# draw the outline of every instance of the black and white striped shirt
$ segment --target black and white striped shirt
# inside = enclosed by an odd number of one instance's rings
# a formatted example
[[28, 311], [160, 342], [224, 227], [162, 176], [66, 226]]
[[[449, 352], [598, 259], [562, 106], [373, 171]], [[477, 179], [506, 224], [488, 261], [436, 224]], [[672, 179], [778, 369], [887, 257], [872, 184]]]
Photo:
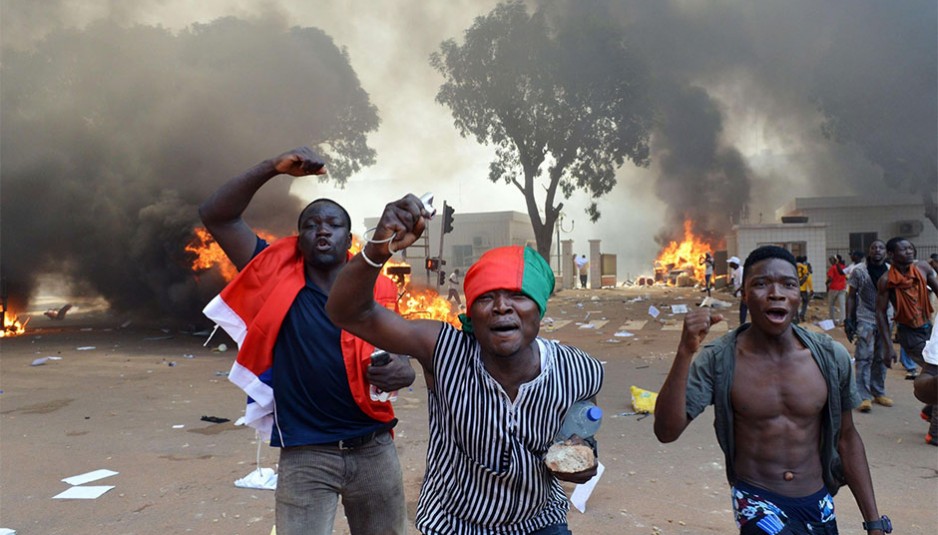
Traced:
[[541, 373], [534, 380], [521, 385], [514, 402], [483, 367], [479, 345], [474, 336], [444, 325], [437, 343], [433, 359], [434, 389], [429, 395], [429, 442], [426, 473], [417, 508], [416, 527], [423, 533], [436, 535], [525, 534], [548, 525], [566, 522], [568, 503], [563, 489], [542, 460], [572, 403], [595, 396], [602, 386], [603, 370], [599, 362], [579, 349], [538, 338], [542, 365]]

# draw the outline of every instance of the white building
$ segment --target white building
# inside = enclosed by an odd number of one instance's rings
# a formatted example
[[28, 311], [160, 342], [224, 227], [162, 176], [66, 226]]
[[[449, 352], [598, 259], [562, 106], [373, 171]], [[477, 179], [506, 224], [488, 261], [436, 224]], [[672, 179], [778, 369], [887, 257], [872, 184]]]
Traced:
[[849, 197], [831, 197], [795, 198], [777, 210], [776, 215], [779, 220], [793, 216], [807, 217], [809, 223], [823, 223], [827, 225], [826, 238], [828, 251], [841, 253], [846, 259], [848, 251], [858, 250], [866, 252], [871, 242], [877, 239], [885, 241], [897, 236], [907, 238], [919, 249], [919, 258], [926, 258], [925, 251], [938, 253], [938, 228], [925, 217], [925, 207], [921, 198], [913, 196], [872, 197]]
[[911, 196], [896, 196], [885, 198], [853, 197], [830, 197], [794, 198], [776, 211], [778, 222], [765, 224], [736, 224], [726, 239], [728, 256], [737, 256], [744, 260], [751, 251], [760, 245], [775, 244], [787, 248], [796, 256], [806, 256], [814, 266], [825, 266], [827, 257], [833, 254], [840, 254], [847, 259], [850, 251], [858, 250], [866, 252], [871, 242], [877, 239], [885, 241], [897, 236], [908, 238], [916, 247], [920, 258], [927, 258], [929, 254], [938, 252], [938, 229], [925, 216], [925, 206], [920, 198]]

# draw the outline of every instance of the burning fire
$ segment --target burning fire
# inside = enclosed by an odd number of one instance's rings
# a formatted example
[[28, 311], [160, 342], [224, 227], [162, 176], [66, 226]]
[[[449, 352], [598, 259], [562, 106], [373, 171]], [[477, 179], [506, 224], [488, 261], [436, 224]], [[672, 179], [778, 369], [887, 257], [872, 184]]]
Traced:
[[671, 241], [661, 252], [655, 262], [656, 280], [662, 280], [672, 285], [676, 282], [672, 277], [673, 272], [683, 272], [693, 276], [696, 281], [704, 281], [706, 266], [701, 262], [706, 253], [715, 251], [713, 245], [693, 233], [693, 222], [685, 219], [684, 226], [684, 238], [682, 242]]
[[[192, 241], [185, 246], [185, 250], [196, 255], [190, 267], [194, 272], [202, 272], [217, 267], [224, 280], [229, 281], [236, 276], [237, 270], [224, 252], [208, 231], [202, 227], [197, 227], [193, 229], [195, 235]], [[276, 236], [263, 231], [256, 231], [259, 236], [270, 243], [276, 240]]]
[[28, 317], [23, 321], [20, 320], [16, 314], [7, 310], [3, 310], [3, 327], [0, 331], [0, 337], [8, 337], [17, 336], [25, 333], [26, 326], [30, 318]]
[[[459, 328], [458, 313], [450, 301], [431, 289], [410, 288], [411, 276], [411, 266], [406, 262], [392, 259], [383, 267], [383, 274], [395, 281], [399, 287], [398, 312], [406, 318], [417, 319], [432, 319], [447, 322]], [[196, 273], [216, 267], [227, 282], [231, 280], [237, 275], [237, 270], [205, 228], [197, 227], [194, 229], [195, 237], [184, 249], [196, 255], [190, 267]], [[353, 234], [352, 245], [349, 250], [352, 255], [356, 254], [362, 250], [364, 243], [361, 238]], [[258, 231], [258, 235], [269, 242], [275, 241], [277, 237], [265, 232]]]
[[431, 289], [406, 289], [398, 300], [399, 314], [408, 319], [431, 319], [449, 323], [458, 329], [461, 325], [458, 319], [458, 313], [450, 301]]

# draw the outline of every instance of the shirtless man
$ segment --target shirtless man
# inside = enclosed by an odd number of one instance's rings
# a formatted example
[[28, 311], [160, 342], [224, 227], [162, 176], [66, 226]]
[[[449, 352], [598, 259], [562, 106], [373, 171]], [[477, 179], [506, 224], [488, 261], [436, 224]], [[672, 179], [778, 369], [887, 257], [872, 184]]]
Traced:
[[744, 264], [743, 299], [751, 312], [751, 322], [700, 348], [712, 325], [724, 319], [705, 307], [687, 314], [677, 354], [656, 402], [654, 431], [660, 442], [674, 442], [696, 416], [713, 403], [717, 438], [725, 456], [726, 476], [731, 487], [736, 523], [743, 535], [837, 533], [833, 496], [843, 484], [849, 485], [864, 519], [864, 529], [875, 535], [892, 531], [888, 517], [879, 517], [863, 442], [854, 426], [851, 410], [859, 403], [847, 349], [825, 335], [814, 334], [792, 324], [800, 305], [799, 279], [794, 258], [786, 249], [768, 245], [752, 251]]

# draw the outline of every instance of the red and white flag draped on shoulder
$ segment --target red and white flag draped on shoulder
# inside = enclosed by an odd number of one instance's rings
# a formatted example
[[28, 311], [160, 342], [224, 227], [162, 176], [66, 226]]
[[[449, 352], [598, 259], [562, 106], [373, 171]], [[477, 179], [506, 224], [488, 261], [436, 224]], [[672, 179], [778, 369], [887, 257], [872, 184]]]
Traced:
[[[203, 309], [203, 313], [229, 334], [239, 347], [237, 358], [229, 374], [229, 380], [248, 394], [244, 423], [258, 430], [265, 439], [269, 439], [273, 423], [274, 395], [270, 377], [273, 364], [273, 349], [282, 323], [297, 294], [305, 285], [304, 261], [296, 246], [297, 237], [288, 237], [276, 241], [259, 254]], [[388, 422], [395, 417], [390, 403], [372, 401], [365, 375], [374, 346], [343, 330], [341, 334], [342, 353], [352, 395], [359, 407], [369, 416], [379, 421]], [[397, 289], [393, 281], [380, 274], [374, 289], [375, 300], [390, 309], [396, 310]]]

